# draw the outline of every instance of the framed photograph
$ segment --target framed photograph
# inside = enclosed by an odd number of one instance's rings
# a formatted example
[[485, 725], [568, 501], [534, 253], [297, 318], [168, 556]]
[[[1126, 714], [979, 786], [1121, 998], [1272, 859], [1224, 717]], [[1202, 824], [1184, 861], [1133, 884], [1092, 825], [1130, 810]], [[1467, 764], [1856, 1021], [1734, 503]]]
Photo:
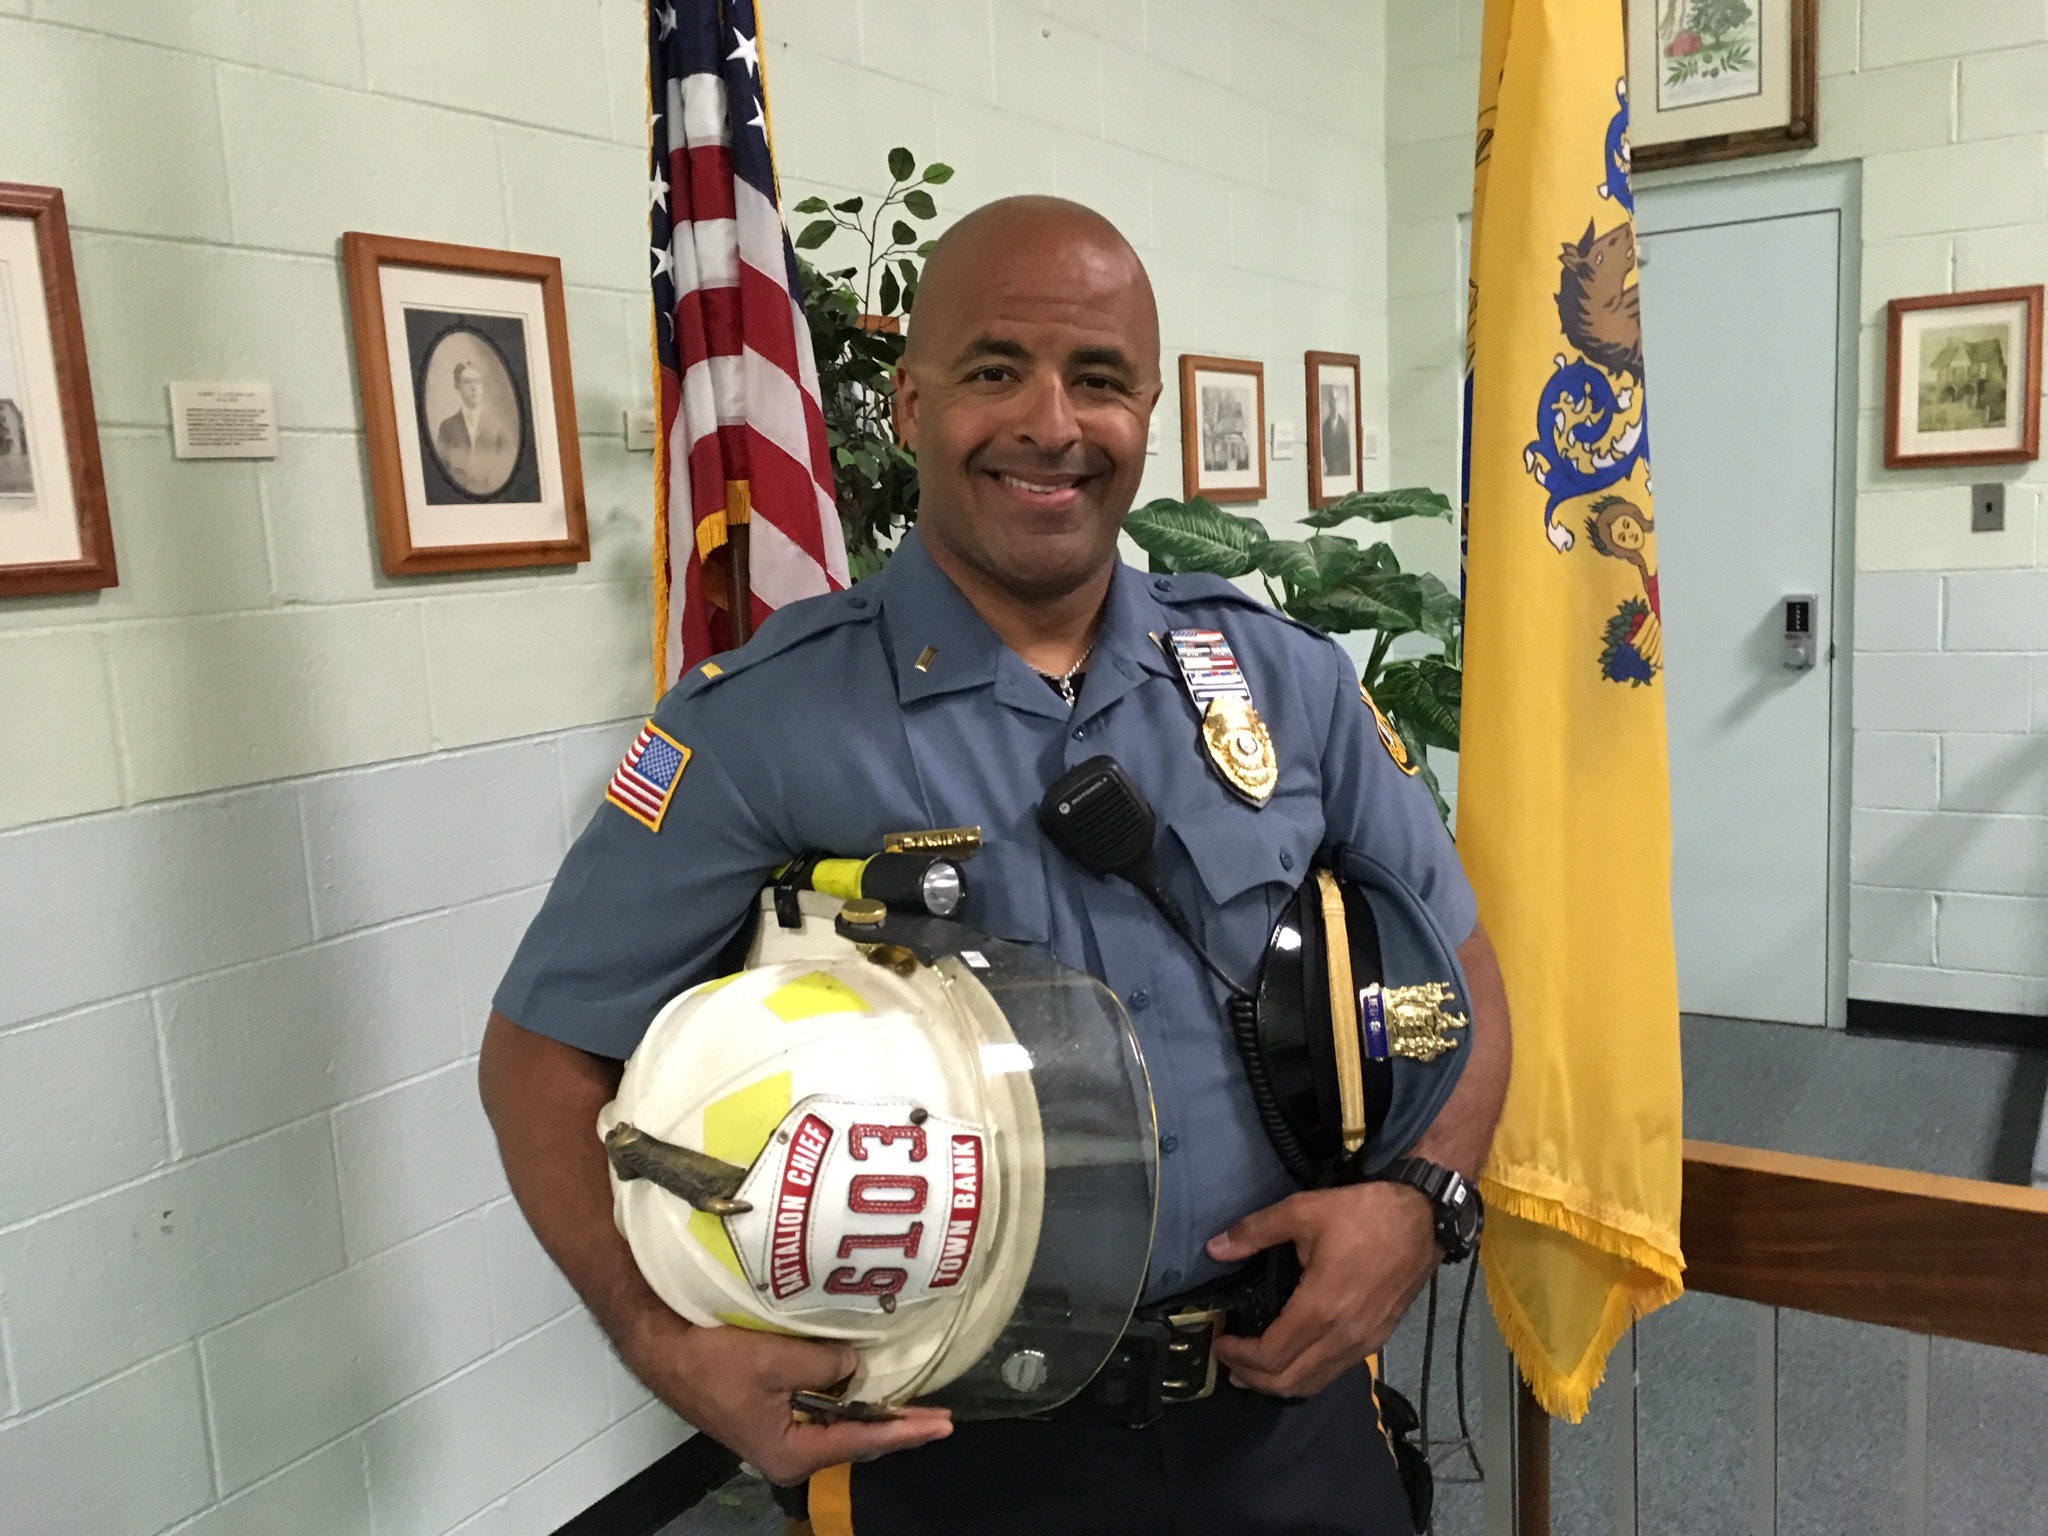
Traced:
[[116, 586], [117, 575], [63, 195], [58, 188], [0, 182], [0, 597], [85, 591]]
[[1892, 300], [1888, 307], [1885, 464], [1887, 468], [1942, 467], [2030, 462], [2039, 456], [2043, 285]]
[[1817, 0], [1626, 0], [1629, 137], [1633, 170], [1643, 171], [1814, 147], [1817, 142]]
[[1183, 354], [1180, 359], [1180, 405], [1185, 499], [1201, 496], [1218, 503], [1260, 501], [1266, 494], [1265, 423], [1262, 362]]
[[1311, 351], [1305, 352], [1307, 447], [1310, 509], [1319, 508], [1361, 489], [1362, 425], [1360, 414], [1360, 364], [1358, 355]]
[[590, 558], [561, 276], [556, 258], [350, 232], [343, 236], [343, 252], [383, 568], [393, 575], [578, 563]]

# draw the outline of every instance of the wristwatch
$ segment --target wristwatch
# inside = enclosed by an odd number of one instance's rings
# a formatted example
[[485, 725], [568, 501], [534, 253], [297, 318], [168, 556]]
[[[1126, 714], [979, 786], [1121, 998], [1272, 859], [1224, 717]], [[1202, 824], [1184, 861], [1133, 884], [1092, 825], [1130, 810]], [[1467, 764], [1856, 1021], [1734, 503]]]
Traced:
[[1376, 1176], [1379, 1181], [1401, 1182], [1421, 1192], [1432, 1204], [1435, 1239], [1443, 1252], [1446, 1265], [1461, 1262], [1475, 1251], [1484, 1223], [1483, 1204], [1477, 1188], [1456, 1171], [1425, 1159], [1411, 1157], [1393, 1161]]

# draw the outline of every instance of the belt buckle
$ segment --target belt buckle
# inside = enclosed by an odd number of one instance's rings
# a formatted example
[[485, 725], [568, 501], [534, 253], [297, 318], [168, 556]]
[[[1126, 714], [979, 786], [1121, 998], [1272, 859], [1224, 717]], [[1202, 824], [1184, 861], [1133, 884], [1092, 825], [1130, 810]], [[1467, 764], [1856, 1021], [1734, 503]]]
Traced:
[[1225, 1310], [1219, 1307], [1186, 1309], [1167, 1315], [1164, 1322], [1169, 1334], [1166, 1365], [1161, 1379], [1161, 1395], [1163, 1403], [1182, 1403], [1203, 1400], [1214, 1394], [1218, 1362], [1212, 1345], [1224, 1330]]

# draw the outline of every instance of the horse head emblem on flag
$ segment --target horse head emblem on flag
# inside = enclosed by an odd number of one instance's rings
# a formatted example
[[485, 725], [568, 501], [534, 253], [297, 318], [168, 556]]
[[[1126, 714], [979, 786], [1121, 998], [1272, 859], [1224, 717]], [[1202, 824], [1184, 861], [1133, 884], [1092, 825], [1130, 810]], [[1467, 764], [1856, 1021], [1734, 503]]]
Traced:
[[1649, 467], [1633, 205], [1628, 182], [1626, 85], [1617, 88], [1618, 107], [1605, 140], [1605, 178], [1594, 190], [1619, 218], [1601, 230], [1603, 211], [1590, 215], [1581, 236], [1562, 244], [1556, 302], [1563, 344], [1538, 401], [1535, 439], [1524, 448], [1524, 468], [1547, 492], [1543, 531], [1558, 554], [1570, 553], [1578, 540], [1564, 513], [1568, 504], [1576, 503], [1588, 513], [1582, 525], [1593, 553], [1628, 564], [1640, 579], [1641, 592], [1627, 596], [1607, 624], [1600, 656], [1601, 674], [1611, 681], [1646, 685], [1661, 667], [1661, 614], [1656, 575], [1653, 519], [1649, 511]]

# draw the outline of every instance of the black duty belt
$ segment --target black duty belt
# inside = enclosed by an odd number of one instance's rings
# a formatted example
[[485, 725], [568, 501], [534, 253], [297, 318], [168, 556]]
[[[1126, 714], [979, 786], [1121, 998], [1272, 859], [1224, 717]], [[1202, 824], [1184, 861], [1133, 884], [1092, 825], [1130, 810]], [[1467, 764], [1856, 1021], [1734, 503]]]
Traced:
[[1155, 1422], [1168, 1407], [1206, 1399], [1214, 1392], [1219, 1369], [1213, 1345], [1221, 1335], [1258, 1336], [1279, 1314], [1299, 1281], [1300, 1271], [1291, 1246], [1264, 1251], [1237, 1271], [1182, 1295], [1138, 1307], [1110, 1358], [1078, 1395], [1043, 1417], [1054, 1421], [1121, 1424], [1136, 1428]]

